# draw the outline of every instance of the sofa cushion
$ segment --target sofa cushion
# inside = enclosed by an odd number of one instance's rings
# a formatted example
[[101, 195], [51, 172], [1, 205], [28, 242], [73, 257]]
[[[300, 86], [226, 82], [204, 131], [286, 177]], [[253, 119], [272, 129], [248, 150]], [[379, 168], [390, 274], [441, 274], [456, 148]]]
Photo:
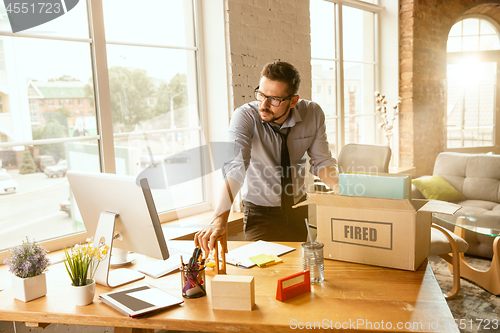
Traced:
[[458, 205], [462, 206], [461, 212], [480, 214], [491, 211], [495, 209], [499, 209], [499, 204], [495, 202], [479, 200], [466, 200], [462, 201], [456, 202]]
[[421, 178], [412, 180], [412, 184], [419, 190], [426, 199], [432, 200], [453, 201], [464, 200], [465, 198], [462, 194], [455, 189], [452, 185], [439, 175], [435, 175], [428, 178]]
[[436, 159], [435, 166], [434, 165], [433, 175], [439, 174], [444, 178], [456, 189], [462, 194], [463, 187], [463, 183], [466, 175], [466, 171], [468, 160], [471, 155], [465, 154], [445, 152], [446, 153], [440, 153]]
[[500, 155], [474, 154], [466, 154], [445, 152], [438, 155], [433, 172], [434, 175], [439, 174], [468, 199], [477, 200], [482, 200], [494, 202], [500, 202]]

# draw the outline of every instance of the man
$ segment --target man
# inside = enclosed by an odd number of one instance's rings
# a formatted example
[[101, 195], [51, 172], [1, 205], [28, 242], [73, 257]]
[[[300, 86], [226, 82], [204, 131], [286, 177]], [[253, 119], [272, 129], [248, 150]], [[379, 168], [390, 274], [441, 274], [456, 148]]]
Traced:
[[305, 241], [307, 236], [305, 221], [307, 217], [307, 207], [291, 208], [293, 204], [305, 199], [305, 188], [304, 183], [306, 152], [310, 158], [311, 172], [319, 177], [332, 189], [338, 189], [338, 175], [336, 161], [331, 155], [326, 138], [325, 117], [319, 105], [313, 102], [299, 99], [298, 91], [301, 77], [295, 67], [285, 62], [277, 61], [266, 64], [262, 71], [259, 85], [255, 90], [256, 101], [245, 104], [236, 110], [231, 118], [229, 130], [229, 140], [238, 150], [233, 154], [238, 156], [224, 166], [224, 174], [226, 184], [217, 203], [213, 222], [208, 226], [195, 234], [195, 244], [205, 251], [212, 250], [217, 238], [226, 233], [228, 216], [234, 197], [241, 187], [244, 210], [244, 223], [245, 239], [250, 240], [285, 241]]

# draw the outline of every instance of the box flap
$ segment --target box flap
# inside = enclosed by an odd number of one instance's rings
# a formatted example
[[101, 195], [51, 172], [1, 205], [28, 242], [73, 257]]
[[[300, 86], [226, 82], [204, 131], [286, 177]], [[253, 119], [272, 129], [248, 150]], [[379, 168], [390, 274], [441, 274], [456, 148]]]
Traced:
[[302, 205], [307, 202], [311, 201], [319, 206], [343, 207], [348, 208], [358, 209], [360, 208], [365, 209], [407, 211], [416, 211], [409, 200], [366, 197], [360, 197], [337, 195], [333, 194], [309, 193], [309, 199], [297, 205]]
[[424, 206], [419, 209], [419, 211], [447, 214], [448, 215], [452, 215], [461, 208], [461, 206], [453, 203], [443, 201], [435, 200], [429, 200]]
[[306, 200], [296, 204], [297, 205], [293, 205], [292, 208], [297, 208], [299, 207], [308, 205], [316, 203], [311, 199], [310, 198]]

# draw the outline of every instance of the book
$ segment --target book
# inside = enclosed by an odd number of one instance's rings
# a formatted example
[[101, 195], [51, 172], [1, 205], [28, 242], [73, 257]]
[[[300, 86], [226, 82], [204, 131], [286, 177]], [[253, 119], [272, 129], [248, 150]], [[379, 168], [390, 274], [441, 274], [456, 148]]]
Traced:
[[131, 287], [106, 293], [99, 295], [99, 299], [104, 303], [118, 311], [132, 318], [142, 317], [165, 309], [172, 306], [182, 304], [184, 301], [150, 284], [146, 284], [144, 285]]
[[367, 197], [371, 197], [393, 199], [406, 199], [411, 200], [411, 175], [403, 174], [398, 174], [380, 173], [376, 174], [362, 173], [343, 173], [339, 175], [339, 194], [341, 195]]
[[250, 268], [257, 265], [249, 258], [263, 253], [270, 256], [273, 255], [279, 256], [290, 252], [295, 250], [295, 248], [279, 244], [259, 240], [259, 241], [254, 242], [229, 251], [226, 255], [226, 263], [245, 268]]

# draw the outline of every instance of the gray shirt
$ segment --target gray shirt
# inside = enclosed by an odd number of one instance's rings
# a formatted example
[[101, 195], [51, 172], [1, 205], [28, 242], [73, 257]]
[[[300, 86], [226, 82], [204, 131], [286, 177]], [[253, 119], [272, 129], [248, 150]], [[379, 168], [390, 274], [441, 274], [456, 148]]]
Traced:
[[284, 134], [289, 130], [288, 141], [295, 203], [305, 194], [304, 176], [305, 174], [306, 154], [310, 157], [310, 172], [317, 176], [321, 169], [328, 166], [336, 166], [336, 161], [332, 156], [328, 146], [325, 123], [325, 116], [320, 106], [314, 102], [305, 100], [299, 100], [286, 121], [280, 126], [274, 123], [266, 123], [262, 121], [258, 112], [258, 101], [248, 103], [236, 109], [231, 119], [229, 128], [228, 141], [233, 144], [235, 159], [225, 165], [224, 170], [226, 176], [235, 179], [242, 185], [241, 192], [243, 200], [262, 206], [281, 206], [281, 137], [268, 126], [273, 126], [278, 129]]

